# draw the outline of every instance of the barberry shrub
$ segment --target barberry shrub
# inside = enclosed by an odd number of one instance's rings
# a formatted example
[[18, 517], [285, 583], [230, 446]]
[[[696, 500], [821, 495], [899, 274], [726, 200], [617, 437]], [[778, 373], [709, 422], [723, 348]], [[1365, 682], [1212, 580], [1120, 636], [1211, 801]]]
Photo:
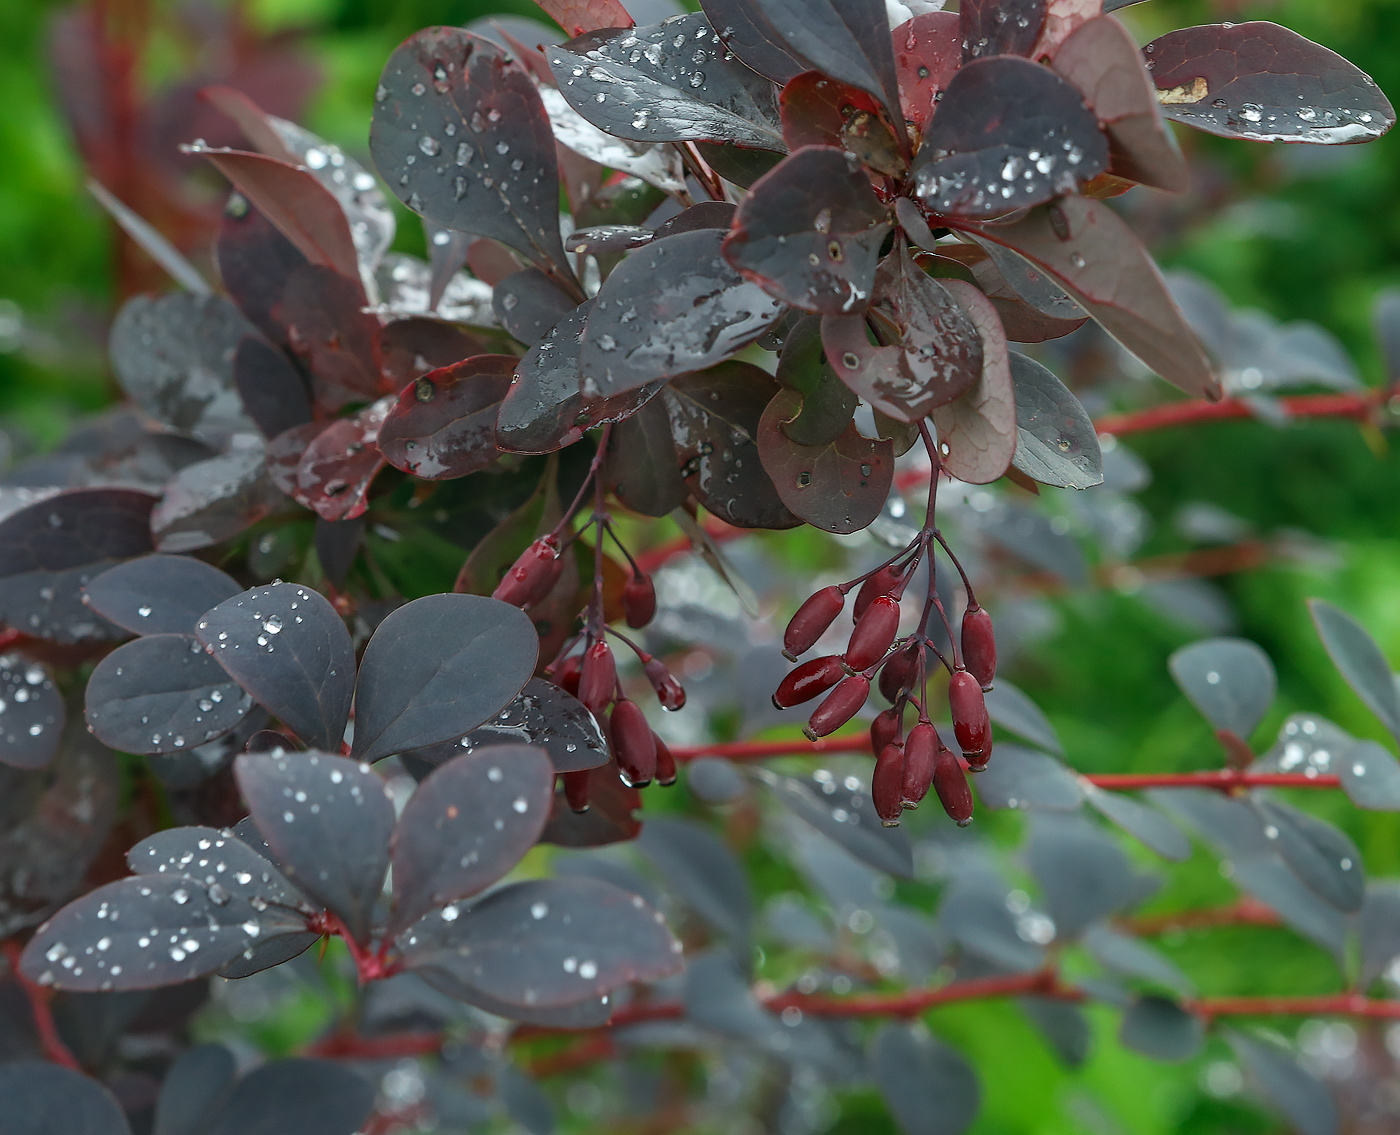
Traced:
[[[458, 1130], [484, 1120], [494, 1098], [531, 1131], [549, 1126], [549, 1105], [522, 1069], [560, 1074], [625, 1050], [744, 1046], [784, 1074], [743, 1086], [798, 1131], [820, 1124], [803, 1093], [874, 1083], [905, 1132], [963, 1132], [976, 1118], [981, 1088], [970, 1060], [910, 1021], [941, 1001], [1013, 994], [1066, 1062], [1085, 1058], [1088, 1002], [1119, 1014], [1121, 1044], [1165, 1061], [1191, 1058], [1215, 1027], [1288, 1121], [1308, 1133], [1337, 1129], [1328, 1089], [1269, 1041], [1219, 1024], [1226, 1014], [1124, 920], [1156, 888], [1099, 818], [1169, 862], [1192, 854], [1180, 820], [1223, 857], [1251, 903], [1338, 958], [1356, 1006], [1400, 950], [1395, 888], [1367, 883], [1359, 851], [1339, 829], [1271, 794], [1269, 784], [1339, 784], [1360, 807], [1400, 810], [1400, 766], [1384, 748], [1301, 714], [1262, 757], [1248, 743], [1274, 699], [1273, 665], [1253, 643], [1212, 637], [1174, 654], [1171, 673], [1220, 738], [1226, 766], [1137, 798], [1138, 780], [1077, 775], [1046, 717], [999, 673], [994, 619], [973, 589], [988, 567], [967, 515], [1032, 566], [1072, 580], [1087, 571], [1071, 540], [976, 488], [996, 481], [1086, 491], [1113, 474], [1090, 413], [1032, 351], [1093, 321], [1150, 370], [1196, 399], [1221, 398], [1222, 343], [1201, 344], [1145, 249], [1107, 200], [1140, 185], [1179, 192], [1189, 175], [1167, 120], [1250, 141], [1352, 143], [1381, 136], [1395, 116], [1373, 81], [1332, 53], [1273, 23], [1218, 24], [1175, 31], [1141, 48], [1099, 3], [971, 0], [891, 28], [879, 0], [705, 0], [701, 11], [638, 28], [615, 0], [544, 4], [572, 39], [507, 27], [424, 29], [392, 53], [376, 92], [369, 147], [382, 182], [423, 221], [429, 260], [391, 252], [396, 218], [372, 173], [342, 151], [225, 87], [203, 92], [246, 135], [251, 151], [189, 144], [233, 184], [217, 238], [218, 291], [117, 202], [117, 217], [185, 289], [128, 301], [111, 330], [111, 364], [129, 402], [10, 475], [0, 494], [0, 714], [6, 821], [1, 922], [41, 1063], [0, 1064], [4, 1131], [183, 1132]], [[893, 554], [800, 600], [762, 674], [779, 724], [800, 704], [808, 738], [859, 756], [808, 775], [704, 755], [648, 709], [682, 710], [688, 694], [665, 659], [694, 627], [660, 617], [654, 570], [670, 556], [646, 518], [670, 518], [727, 582], [748, 593], [716, 541], [736, 530], [872, 531]], [[242, 981], [333, 940], [358, 980], [342, 1022], [299, 1056], [240, 1075], [226, 1048], [182, 1044], [211, 976]], [[881, 931], [869, 965], [801, 902], [762, 930], [736, 851], [695, 817], [642, 818], [643, 786], [674, 784], [688, 760], [686, 801], [730, 815], [734, 842], [759, 823], [859, 934]], [[1388, 667], [1363, 628], [1321, 602], [1312, 612], [1331, 657], [1385, 726], [1400, 736], [1400, 706]], [[1023, 859], [1042, 902], [1035, 908], [966, 827], [978, 807], [1030, 812]], [[430, 1053], [413, 1091], [359, 1074]], [[665, 889], [603, 851], [634, 839]], [[753, 982], [758, 935], [817, 966], [768, 958]], [[98, 854], [119, 835], [131, 836], [124, 877]], [[161, 1044], [123, 1041], [142, 1014]]]

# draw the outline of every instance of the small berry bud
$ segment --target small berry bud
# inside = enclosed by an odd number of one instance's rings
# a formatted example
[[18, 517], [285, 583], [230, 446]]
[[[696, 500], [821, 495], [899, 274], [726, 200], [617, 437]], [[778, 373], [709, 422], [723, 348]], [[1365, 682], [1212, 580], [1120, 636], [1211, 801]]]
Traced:
[[815, 740], [832, 732], [850, 720], [861, 709], [869, 695], [870, 681], [862, 675], [851, 675], [842, 679], [813, 712], [803, 733], [811, 740]]
[[984, 691], [991, 689], [996, 671], [996, 644], [991, 617], [985, 609], [975, 605], [968, 607], [964, 613], [961, 625], [961, 646], [964, 664], [977, 680]]
[[640, 628], [647, 626], [655, 616], [657, 604], [654, 584], [649, 576], [642, 574], [633, 574], [623, 589], [622, 602], [626, 621], [629, 627]]
[[988, 752], [991, 741], [990, 721], [983, 694], [978, 680], [965, 670], [958, 670], [951, 675], [948, 691], [950, 709], [953, 720], [955, 736], [961, 749], [974, 761]]
[[663, 709], [670, 711], [677, 711], [685, 705], [686, 699], [685, 689], [664, 664], [657, 659], [651, 658], [644, 663], [644, 673], [654, 690]]
[[822, 636], [844, 607], [845, 595], [839, 587], [833, 585], [822, 588], [807, 599], [793, 616], [786, 629], [784, 637], [784, 654], [791, 662], [811, 648]]
[[493, 593], [493, 597], [518, 607], [525, 607], [544, 598], [557, 580], [562, 563], [558, 556], [558, 543], [555, 537], [547, 536], [536, 540], [522, 553], [508, 570]]
[[819, 696], [837, 683], [844, 675], [839, 656], [829, 655], [813, 659], [799, 665], [784, 677], [772, 696], [774, 707], [782, 710], [803, 703]]
[[872, 744], [872, 751], [877, 754], [888, 745], [899, 741], [902, 730], [903, 711], [892, 707], [876, 716], [871, 725], [870, 729]]
[[879, 690], [886, 699], [893, 703], [899, 697], [900, 693], [911, 688], [917, 676], [920, 649], [918, 644], [911, 642], [893, 655], [882, 668], [879, 675]]
[[878, 570], [866, 579], [859, 590], [853, 609], [853, 621], [858, 622], [872, 602], [878, 597], [890, 594], [902, 581], [905, 569], [896, 565], [890, 565]]
[[662, 786], [671, 786], [677, 781], [677, 771], [675, 759], [668, 747], [660, 737], [653, 733], [656, 751], [656, 782]]
[[905, 746], [904, 778], [902, 784], [902, 799], [905, 807], [916, 808], [926, 795], [932, 783], [938, 752], [943, 745], [932, 723], [921, 721], [911, 730]]
[[589, 786], [590, 770], [583, 770], [561, 774], [566, 801], [571, 809], [576, 813], [582, 813], [587, 811], [589, 807]]
[[882, 749], [877, 757], [872, 776], [871, 789], [874, 806], [883, 826], [890, 827], [898, 826], [903, 808], [901, 800], [901, 795], [906, 759], [904, 749], [898, 745], [889, 745]]
[[844, 658], [847, 665], [852, 671], [859, 672], [869, 668], [882, 659], [893, 642], [898, 630], [900, 615], [900, 606], [897, 600], [889, 596], [879, 596], [873, 601], [857, 623], [850, 638]]
[[934, 789], [947, 814], [960, 826], [965, 826], [971, 821], [973, 813], [973, 800], [970, 788], [960, 762], [950, 749], [940, 746], [935, 763], [933, 778]]
[[596, 717], [600, 717], [605, 707], [612, 701], [616, 687], [616, 666], [614, 656], [609, 645], [602, 639], [590, 646], [585, 653], [579, 681], [578, 698]]
[[559, 666], [555, 679], [557, 685], [568, 693], [576, 697], [578, 693], [582, 662], [582, 656], [578, 654], [568, 656]]
[[640, 707], [630, 699], [622, 698], [615, 703], [609, 719], [609, 737], [613, 755], [617, 763], [622, 780], [628, 787], [643, 787], [653, 779], [657, 770], [657, 751], [655, 737]]

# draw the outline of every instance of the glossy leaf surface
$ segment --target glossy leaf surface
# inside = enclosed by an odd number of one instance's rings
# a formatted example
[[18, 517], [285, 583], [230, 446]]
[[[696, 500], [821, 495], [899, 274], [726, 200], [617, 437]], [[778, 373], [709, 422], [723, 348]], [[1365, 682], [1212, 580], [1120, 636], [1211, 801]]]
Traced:
[[757, 73], [779, 84], [784, 84], [808, 67], [785, 48], [781, 38], [749, 0], [703, 0], [700, 6], [728, 49], [742, 62]]
[[306, 382], [284, 352], [257, 335], [245, 335], [238, 343], [233, 362], [234, 385], [248, 415], [267, 439], [282, 432], [311, 421], [312, 410]]
[[104, 618], [136, 634], [174, 633], [191, 634], [200, 615], [242, 590], [232, 578], [213, 566], [191, 557], [155, 554], [127, 561], [95, 577], [84, 589], [87, 604]]
[[1102, 454], [1093, 422], [1075, 395], [1045, 366], [1018, 352], [1011, 352], [1009, 358], [1016, 413], [1016, 442], [1013, 463], [1017, 469], [1040, 483], [1066, 488], [1085, 489], [1103, 482]]
[[1178, 685], [1216, 729], [1230, 730], [1240, 737], [1248, 738], [1272, 703], [1277, 685], [1273, 664], [1261, 648], [1243, 639], [1220, 638], [1205, 640], [1180, 649], [1170, 657], [1169, 668]]
[[926, 131], [936, 109], [937, 99], [961, 64], [961, 46], [958, 14], [950, 12], [922, 12], [894, 30], [893, 40], [903, 116], [921, 132]]
[[459, 751], [474, 751], [479, 748], [504, 744], [529, 745], [548, 754], [556, 774], [598, 767], [609, 761], [608, 747], [597, 721], [578, 699], [552, 683], [541, 678], [531, 677], [513, 701], [487, 722], [454, 743]]
[[389, 463], [424, 480], [439, 480], [465, 476], [490, 466], [499, 454], [495, 441], [497, 412], [510, 384], [518, 360], [512, 355], [482, 355], [433, 371], [406, 387], [381, 425], [377, 435], [377, 446]]
[[258, 900], [295, 910], [308, 905], [305, 898], [269, 860], [238, 838], [213, 828], [192, 826], [167, 829], [145, 838], [127, 851], [126, 860], [133, 873], [140, 875], [163, 874], [186, 877], [211, 888], [217, 885], [227, 892], [251, 901]]
[[952, 401], [933, 407], [930, 415], [938, 430], [939, 450], [944, 467], [953, 475], [970, 483], [988, 483], [1003, 475], [1014, 457], [1017, 441], [1017, 410], [1005, 334], [993, 304], [977, 289], [961, 280], [948, 280], [943, 283], [982, 338], [982, 372], [976, 383]]
[[232, 1054], [222, 1044], [200, 1044], [186, 1051], [172, 1064], [163, 1081], [155, 1110], [153, 1135], [202, 1135], [226, 1102], [236, 1080], [237, 1067]]
[[493, 309], [502, 326], [517, 340], [529, 346], [534, 345], [561, 319], [577, 306], [577, 301], [562, 291], [539, 268], [529, 267], [500, 280], [493, 288]]
[[959, 6], [959, 29], [964, 60], [973, 60], [987, 56], [1008, 55], [1027, 56], [1036, 43], [1046, 18], [1047, 0], [967, 0]]
[[656, 399], [641, 407], [637, 412], [614, 426], [609, 434], [606, 461], [603, 472], [608, 487], [629, 509], [647, 516], [666, 516], [683, 504], [689, 493], [672, 433], [671, 422], [664, 399]]
[[364, 514], [368, 506], [368, 492], [375, 477], [383, 468], [386, 461], [377, 444], [380, 429], [395, 405], [395, 398], [387, 397], [373, 402], [352, 416], [333, 421], [304, 446], [297, 462], [289, 493], [297, 502], [312, 510], [323, 520], [333, 522], [352, 520]]
[[66, 720], [64, 700], [47, 667], [17, 652], [0, 653], [0, 726], [0, 763], [17, 769], [41, 769], [48, 765], [58, 750]]

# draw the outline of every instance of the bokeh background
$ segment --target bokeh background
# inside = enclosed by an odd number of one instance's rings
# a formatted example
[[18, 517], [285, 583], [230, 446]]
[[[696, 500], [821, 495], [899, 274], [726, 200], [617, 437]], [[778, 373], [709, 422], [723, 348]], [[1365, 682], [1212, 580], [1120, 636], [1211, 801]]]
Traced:
[[[492, 12], [534, 13], [533, 5], [502, 0], [248, 0], [244, 3], [111, 0], [74, 7], [38, 0], [0, 3], [0, 446], [0, 465], [56, 443], [77, 416], [108, 405], [116, 392], [103, 358], [107, 321], [125, 295], [166, 285], [155, 268], [120, 236], [84, 188], [94, 175], [201, 262], [226, 189], [176, 144], [230, 130], [192, 96], [207, 81], [249, 82], [266, 109], [296, 119], [365, 160], [373, 89], [385, 57], [402, 38], [425, 24], [464, 24]], [[1194, 618], [1142, 590], [1133, 571], [1099, 572], [1109, 586], [1067, 589], [1023, 603], [1024, 643], [1009, 672], [1049, 715], [1081, 771], [1170, 771], [1212, 766], [1220, 759], [1207, 727], [1174, 689], [1164, 665], [1170, 651], [1212, 629], [1229, 629], [1261, 643], [1279, 668], [1280, 699], [1255, 739], [1265, 746], [1289, 711], [1319, 711], [1354, 733], [1389, 741], [1325, 658], [1305, 613], [1304, 598], [1324, 595], [1363, 620], [1392, 659], [1400, 659], [1400, 466], [1390, 433], [1346, 422], [1271, 424], [1243, 421], [1136, 435], [1123, 443], [1145, 461], [1152, 479], [1134, 497], [1143, 514], [1135, 560], [1255, 541], [1267, 550], [1199, 583]], [[1197, 273], [1240, 305], [1281, 320], [1313, 320], [1336, 338], [1368, 385], [1387, 380], [1371, 322], [1375, 296], [1400, 282], [1400, 133], [1358, 148], [1260, 146], [1179, 132], [1196, 174], [1192, 191], [1174, 200], [1139, 189], [1121, 203], [1164, 265]], [[1082, 1068], [1066, 1069], [1011, 1004], [974, 1004], [938, 1010], [931, 1022], [979, 1067], [986, 1092], [978, 1134], [1237, 1135], [1283, 1129], [1240, 1094], [1240, 1078], [1222, 1044], [1185, 1066], [1161, 1066], [1122, 1050], [1106, 1032]], [[1142, 41], [1187, 23], [1267, 18], [1284, 24], [1352, 59], [1400, 102], [1400, 0], [1293, 0], [1253, 3], [1151, 1], [1120, 13]], [[1160, 942], [1208, 994], [1333, 992], [1338, 978], [1322, 952], [1275, 928], [1240, 927], [1169, 935]], [[1400, 1033], [1342, 1022], [1272, 1022], [1356, 1103], [1357, 1131], [1400, 1130]], [[241, 1009], [247, 1034], [268, 1053], [293, 1050], [322, 1026], [336, 990], [323, 988]], [[1351, 832], [1374, 875], [1400, 875], [1400, 814], [1358, 813], [1338, 794], [1315, 793], [1306, 803]], [[1161, 910], [1228, 901], [1234, 890], [1202, 854], [1152, 904]], [[894, 1130], [874, 1095], [851, 1094], [830, 1105], [820, 1127], [852, 1135]], [[562, 1092], [554, 1109], [563, 1129], [589, 1129], [589, 1096]], [[397, 248], [422, 253], [421, 229], [402, 213]], [[1138, 384], [1127, 400], [1170, 397], [1163, 387]], [[1018, 820], [994, 819], [1011, 837]], [[798, 540], [794, 562], [812, 550]]]

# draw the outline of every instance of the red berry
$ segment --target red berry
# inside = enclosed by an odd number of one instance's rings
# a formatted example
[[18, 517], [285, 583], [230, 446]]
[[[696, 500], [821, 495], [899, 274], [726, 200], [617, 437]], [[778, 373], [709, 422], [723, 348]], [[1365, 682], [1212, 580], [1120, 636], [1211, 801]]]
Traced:
[[558, 686], [570, 694], [577, 697], [579, 686], [582, 662], [582, 655], [575, 654], [569, 656], [559, 665], [555, 681]]
[[786, 709], [817, 697], [836, 684], [845, 674], [839, 656], [829, 655], [813, 659], [799, 665], [784, 677], [772, 696], [773, 705], [779, 709]]
[[923, 800], [932, 783], [938, 752], [943, 745], [932, 723], [921, 721], [911, 731], [905, 745], [904, 778], [902, 784], [902, 800], [906, 807], [914, 808]]
[[655, 588], [650, 577], [643, 574], [634, 574], [629, 579], [623, 590], [622, 601], [626, 621], [629, 627], [640, 628], [647, 626], [655, 616], [657, 606]]
[[883, 666], [879, 675], [879, 691], [890, 702], [896, 701], [900, 693], [911, 688], [916, 679], [919, 659], [919, 645], [911, 642], [893, 655]]
[[992, 620], [987, 611], [979, 606], [971, 605], [964, 613], [961, 625], [961, 646], [964, 664], [977, 680], [984, 691], [992, 687], [996, 671], [996, 646]]
[[843, 608], [846, 597], [840, 587], [833, 585], [822, 588], [807, 599], [790, 620], [784, 635], [784, 654], [792, 661], [815, 645]]
[[842, 679], [813, 712], [803, 732], [811, 741], [829, 734], [847, 722], [861, 709], [869, 695], [870, 681], [862, 675], [851, 675]]
[[899, 741], [902, 730], [902, 709], [890, 708], [877, 715], [871, 725], [872, 751], [878, 754], [885, 746]]
[[572, 810], [577, 813], [587, 812], [589, 805], [589, 792], [590, 770], [583, 770], [561, 774], [566, 801]]
[[973, 812], [973, 800], [970, 788], [960, 762], [948, 747], [940, 747], [933, 771], [933, 786], [938, 797], [948, 815], [961, 826], [966, 826], [971, 820]]
[[685, 689], [664, 664], [657, 659], [651, 657], [644, 665], [644, 672], [654, 690], [663, 709], [670, 711], [677, 711], [685, 705], [686, 699]]
[[853, 609], [853, 620], [858, 622], [872, 602], [878, 597], [890, 594], [903, 579], [904, 569], [896, 565], [890, 565], [878, 570], [868, 577], [859, 590]]
[[889, 745], [882, 749], [877, 757], [872, 775], [871, 792], [876, 812], [885, 827], [898, 826], [903, 808], [901, 797], [906, 759], [904, 749], [898, 745]]
[[671, 786], [676, 782], [677, 778], [676, 762], [668, 747], [660, 737], [653, 733], [656, 751], [656, 782], [662, 786]]
[[961, 749], [972, 759], [980, 757], [989, 751], [991, 740], [991, 728], [983, 693], [977, 679], [965, 670], [958, 670], [951, 675], [948, 691], [950, 709], [953, 720], [955, 736]]
[[590, 646], [585, 653], [579, 682], [578, 699], [597, 717], [601, 717], [602, 711], [613, 699], [616, 688], [616, 666], [613, 653], [606, 641], [600, 640]]
[[879, 596], [873, 601], [857, 623], [850, 638], [844, 658], [847, 665], [852, 671], [862, 671], [874, 665], [884, 657], [897, 634], [900, 616], [899, 601], [889, 596]]
[[518, 607], [525, 607], [544, 598], [557, 580], [562, 563], [558, 556], [558, 543], [555, 537], [547, 536], [536, 540], [522, 553], [508, 570], [493, 593], [493, 597]]
[[624, 783], [631, 787], [641, 787], [651, 782], [657, 772], [657, 754], [656, 739], [640, 707], [629, 699], [621, 698], [614, 704], [609, 721], [609, 736], [613, 755]]

